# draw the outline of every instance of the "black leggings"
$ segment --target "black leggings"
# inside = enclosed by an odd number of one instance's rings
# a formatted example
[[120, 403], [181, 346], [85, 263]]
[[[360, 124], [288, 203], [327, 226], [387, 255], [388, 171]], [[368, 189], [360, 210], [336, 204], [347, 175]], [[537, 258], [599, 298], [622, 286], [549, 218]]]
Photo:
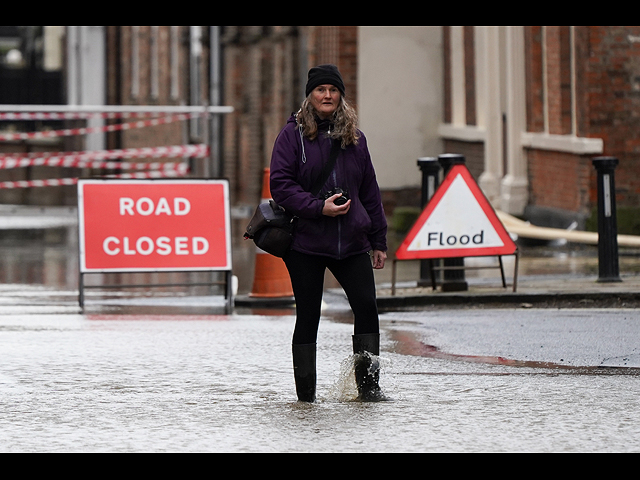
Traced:
[[341, 260], [337, 260], [326, 257], [305, 254], [294, 251], [289, 251], [284, 258], [285, 263], [290, 275], [296, 302], [296, 312], [297, 318], [292, 343], [296, 345], [316, 343], [321, 313], [321, 307], [323, 295], [325, 269], [329, 269], [345, 291], [354, 314], [354, 334], [360, 334], [379, 333], [379, 320], [376, 300], [375, 281], [370, 256], [366, 253], [357, 255]]

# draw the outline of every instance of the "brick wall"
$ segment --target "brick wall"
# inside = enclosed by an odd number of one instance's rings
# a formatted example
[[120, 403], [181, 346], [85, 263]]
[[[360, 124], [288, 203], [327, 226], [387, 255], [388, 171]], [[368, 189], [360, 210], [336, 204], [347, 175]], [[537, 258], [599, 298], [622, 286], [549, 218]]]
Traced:
[[223, 51], [224, 92], [223, 99], [224, 104], [234, 106], [235, 112], [224, 117], [224, 128], [223, 175], [230, 180], [231, 201], [236, 204], [253, 205], [261, 199], [263, 172], [269, 165], [273, 142], [289, 116], [299, 107], [301, 91], [299, 73], [299, 27], [288, 27], [274, 26], [270, 27], [230, 26], [225, 28], [222, 39]]
[[587, 214], [586, 208], [590, 203], [591, 174], [592, 166], [588, 158], [568, 153], [539, 150], [528, 150], [528, 167], [530, 187], [530, 204], [535, 206], [552, 208]]
[[[346, 98], [354, 107], [357, 97], [358, 27], [356, 26], [310, 26], [308, 31], [309, 47], [307, 60], [309, 68], [316, 65], [330, 63], [337, 65], [343, 77], [345, 84]], [[306, 77], [302, 80], [306, 82]]]
[[[189, 77], [189, 26], [179, 26], [172, 32], [170, 26], [159, 26], [152, 32], [152, 26], [140, 26], [137, 30], [130, 26], [108, 26], [107, 31], [107, 75], [109, 79], [107, 89], [107, 103], [115, 105], [171, 105], [190, 104]], [[107, 137], [108, 148], [134, 148], [181, 144], [190, 142], [183, 121], [166, 125], [111, 133]], [[178, 35], [178, 76], [177, 96], [172, 95], [171, 58], [173, 54], [171, 50], [172, 35]], [[137, 35], [139, 78], [137, 94], [132, 86], [132, 47], [134, 43], [133, 35]], [[157, 67], [158, 93], [151, 91], [151, 78], [152, 74], [151, 53], [153, 41], [157, 46]], [[204, 63], [201, 79], [204, 95], [202, 101], [208, 98], [208, 63]], [[203, 59], [208, 59], [207, 27], [203, 27]]]
[[445, 139], [444, 144], [444, 151], [450, 153], [456, 153], [464, 156], [465, 158], [466, 165], [475, 180], [478, 181], [481, 175], [484, 171], [484, 142], [467, 142]]
[[[621, 162], [616, 174], [617, 198], [619, 206], [640, 207], [640, 142], [638, 134], [640, 130], [640, 27], [604, 26], [575, 26], [575, 89], [576, 101], [573, 111], [576, 136], [602, 138], [604, 142], [604, 155], [616, 156]], [[559, 208], [587, 214], [596, 203], [595, 172], [591, 164], [592, 156], [583, 156], [557, 152], [528, 150], [531, 205]], [[572, 133], [571, 101], [570, 50], [571, 39], [568, 27], [547, 26], [546, 31], [547, 132], [554, 134], [566, 135]], [[527, 123], [529, 131], [544, 131], [544, 119], [542, 91], [542, 27], [528, 27], [526, 32], [527, 84]]]
[[526, 98], [527, 112], [527, 130], [531, 132], [543, 132], [545, 127], [544, 122], [544, 95], [542, 31], [542, 26], [531, 26], [525, 29], [525, 76], [527, 96]]
[[[525, 58], [527, 102], [527, 130], [533, 132], [546, 132], [556, 135], [569, 135], [573, 132], [574, 111], [576, 116], [577, 134], [585, 136], [585, 129], [579, 113], [583, 111], [580, 93], [584, 91], [585, 76], [576, 75], [576, 84], [572, 86], [571, 69], [571, 40], [569, 27], [548, 26], [544, 29], [538, 25], [525, 28]], [[544, 150], [528, 149], [527, 153], [530, 205], [587, 214], [591, 203], [590, 186], [592, 178], [590, 157], [569, 153]], [[576, 67], [580, 69], [584, 68], [585, 36], [576, 32]], [[571, 97], [573, 86], [576, 90], [577, 96], [576, 108], [574, 110]], [[546, 113], [545, 110], [545, 87], [546, 89]], [[546, 65], [543, 56], [546, 52]]]
[[588, 98], [590, 136], [604, 138], [605, 155], [616, 156], [621, 161], [616, 173], [617, 201], [620, 206], [640, 207], [640, 26], [618, 26], [600, 27], [588, 27], [589, 43]]

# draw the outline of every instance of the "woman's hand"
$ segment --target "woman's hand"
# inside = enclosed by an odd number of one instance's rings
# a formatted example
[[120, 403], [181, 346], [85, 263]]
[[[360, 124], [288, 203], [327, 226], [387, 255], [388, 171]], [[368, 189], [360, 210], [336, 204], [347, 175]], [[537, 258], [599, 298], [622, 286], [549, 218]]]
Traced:
[[382, 269], [384, 268], [387, 257], [387, 256], [386, 252], [377, 250], [374, 250], [372, 254], [372, 260], [373, 268], [376, 269]]
[[333, 196], [326, 199], [322, 212], [323, 215], [331, 217], [336, 217], [341, 215], [345, 215], [350, 210], [351, 202], [350, 198], [344, 205], [337, 205], [334, 203], [336, 199], [342, 196], [342, 194], [337, 194]]

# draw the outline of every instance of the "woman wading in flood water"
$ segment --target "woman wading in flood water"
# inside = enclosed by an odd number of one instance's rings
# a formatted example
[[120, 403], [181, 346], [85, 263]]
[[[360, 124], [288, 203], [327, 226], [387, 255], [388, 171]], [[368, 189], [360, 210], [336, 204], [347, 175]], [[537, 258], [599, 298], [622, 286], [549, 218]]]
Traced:
[[[382, 269], [385, 264], [387, 247], [386, 240], [387, 226], [375, 173], [364, 134], [358, 129], [356, 111], [344, 100], [345, 88], [341, 74], [334, 65], [320, 65], [309, 70], [305, 99], [299, 111], [291, 116], [275, 142], [270, 167], [270, 189], [274, 201], [297, 217], [292, 246], [284, 258], [291, 280], [296, 302], [296, 322], [292, 343], [294, 374], [298, 400], [313, 403], [316, 397], [316, 344], [321, 311], [325, 270], [329, 269], [344, 289], [354, 315], [353, 345], [356, 380], [360, 401], [379, 401], [385, 399], [379, 386], [379, 323], [373, 269]], [[318, 195], [310, 193], [318, 179], [327, 178]]]

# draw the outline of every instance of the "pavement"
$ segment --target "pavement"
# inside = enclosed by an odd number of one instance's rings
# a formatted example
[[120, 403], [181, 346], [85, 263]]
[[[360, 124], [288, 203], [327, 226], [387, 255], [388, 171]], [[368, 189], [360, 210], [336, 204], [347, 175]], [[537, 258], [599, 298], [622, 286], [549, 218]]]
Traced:
[[[392, 290], [392, 261], [388, 262], [387, 268], [376, 273], [380, 310], [393, 310], [435, 307], [491, 307], [504, 306], [526, 308], [640, 308], [640, 249], [621, 249], [619, 264], [620, 282], [604, 282], [599, 280], [597, 247], [570, 243], [554, 242], [550, 243], [522, 246], [517, 271], [515, 267], [515, 257], [503, 257], [507, 287], [503, 288], [500, 272], [494, 268], [497, 264], [496, 258], [465, 258], [465, 281], [467, 285], [463, 291], [443, 292], [440, 285], [434, 291], [429, 282], [420, 282], [419, 261], [398, 261], [394, 290]], [[41, 230], [77, 227], [77, 213], [75, 207], [41, 207], [0, 205], [0, 231]], [[236, 271], [247, 272], [247, 266], [234, 266], [234, 274], [239, 275]], [[512, 288], [517, 273], [517, 288]], [[328, 290], [337, 288], [329, 283]]]
[[420, 278], [418, 262], [397, 262], [396, 286], [395, 291], [391, 288], [393, 283], [387, 278], [379, 283], [378, 294], [381, 309], [386, 310], [444, 306], [491, 307], [503, 306], [529, 308], [640, 308], [640, 249], [621, 249], [619, 261], [620, 280], [612, 282], [600, 279], [597, 247], [570, 243], [555, 242], [549, 243], [520, 246], [521, 253], [517, 269], [514, 257], [503, 257], [506, 289], [503, 285], [497, 257], [466, 258], [464, 262], [466, 268], [463, 280], [467, 287], [460, 291], [444, 291], [440, 281], [434, 290], [430, 280], [414, 280]]
[[486, 307], [495, 308], [499, 306], [527, 308], [640, 308], [640, 275], [621, 275], [621, 283], [600, 283], [597, 276], [557, 275], [544, 276], [525, 276], [520, 279], [518, 289], [514, 292], [510, 287], [492, 286], [485, 284], [475, 284], [470, 281], [467, 291], [451, 292], [442, 292], [440, 287], [434, 290], [430, 287], [408, 286], [398, 288], [396, 294], [392, 296], [390, 287], [384, 287], [378, 289], [378, 300], [381, 310], [394, 310], [433, 307]]

